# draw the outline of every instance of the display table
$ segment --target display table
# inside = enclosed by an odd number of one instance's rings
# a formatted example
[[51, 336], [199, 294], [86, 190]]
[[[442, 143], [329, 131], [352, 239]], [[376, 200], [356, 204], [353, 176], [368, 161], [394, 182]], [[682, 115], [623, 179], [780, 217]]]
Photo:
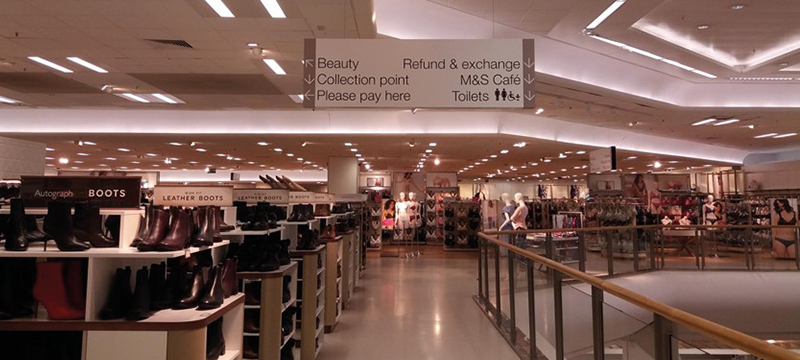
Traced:
[[[302, 287], [302, 297], [297, 300], [301, 308], [295, 332], [295, 339], [300, 345], [300, 358], [295, 360], [315, 360], [323, 344], [324, 330], [325, 289], [325, 268], [327, 245], [319, 245], [315, 250], [295, 250], [290, 252], [292, 259], [302, 264], [302, 270], [299, 275], [298, 287]], [[316, 325], [319, 318], [319, 326]]]
[[245, 293], [248, 288], [247, 284], [253, 282], [260, 282], [260, 305], [245, 305], [246, 311], [259, 310], [259, 333], [244, 333], [244, 337], [258, 337], [258, 349], [259, 359], [279, 359], [283, 348], [293, 336], [294, 331], [286, 336], [282, 335], [282, 321], [283, 313], [292, 306], [296, 306], [297, 298], [296, 293], [291, 294], [290, 300], [286, 303], [282, 302], [284, 276], [291, 276], [290, 289], [296, 289], [298, 270], [298, 263], [293, 261], [289, 265], [281, 266], [277, 271], [263, 272], [240, 272], [236, 276], [244, 282], [242, 288]]

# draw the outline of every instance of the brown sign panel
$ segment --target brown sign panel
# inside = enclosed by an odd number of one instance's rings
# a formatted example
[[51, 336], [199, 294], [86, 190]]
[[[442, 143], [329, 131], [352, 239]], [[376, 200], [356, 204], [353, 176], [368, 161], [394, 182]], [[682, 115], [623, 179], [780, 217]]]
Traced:
[[90, 201], [98, 203], [102, 208], [126, 208], [139, 209], [140, 197], [141, 177], [112, 177], [32, 176], [22, 176], [21, 197], [25, 202], [26, 207], [47, 207], [47, 203], [54, 200], [69, 201]]

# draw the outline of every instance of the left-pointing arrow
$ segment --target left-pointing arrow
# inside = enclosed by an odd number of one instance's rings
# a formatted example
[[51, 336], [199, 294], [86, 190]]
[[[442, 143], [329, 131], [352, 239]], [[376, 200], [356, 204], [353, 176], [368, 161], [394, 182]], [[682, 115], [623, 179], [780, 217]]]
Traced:
[[314, 99], [312, 98], [314, 98], [314, 94], [309, 90], [304, 93], [304, 98]]

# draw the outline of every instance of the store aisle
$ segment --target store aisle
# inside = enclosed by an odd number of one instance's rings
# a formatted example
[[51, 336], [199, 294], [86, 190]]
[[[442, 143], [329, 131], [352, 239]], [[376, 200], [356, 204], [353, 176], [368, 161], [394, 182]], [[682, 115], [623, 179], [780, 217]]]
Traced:
[[436, 360], [447, 359], [471, 360], [496, 359], [519, 359], [516, 355], [476, 305], [472, 298], [476, 290], [476, 274], [477, 260], [463, 259], [427, 259], [423, 258], [409, 260], [393, 258], [369, 259], [362, 283], [341, 318], [338, 326], [333, 334], [326, 334], [324, 347], [320, 356], [320, 360], [352, 360], [375, 359], [389, 360], [426, 359]]

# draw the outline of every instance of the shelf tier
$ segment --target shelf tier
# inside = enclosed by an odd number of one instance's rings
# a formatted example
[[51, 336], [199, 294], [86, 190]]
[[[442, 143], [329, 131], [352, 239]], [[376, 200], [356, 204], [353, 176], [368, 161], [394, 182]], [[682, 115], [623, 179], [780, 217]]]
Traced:
[[43, 257], [52, 258], [118, 258], [141, 259], [162, 259], [182, 257], [202, 251], [229, 245], [229, 240], [224, 240], [207, 247], [191, 247], [186, 249], [175, 251], [159, 251], [147, 252], [139, 251], [134, 248], [94, 248], [84, 251], [62, 251], [58, 250], [55, 243], [50, 240], [47, 251], [44, 250], [44, 243], [36, 243], [30, 244], [28, 250], [24, 251], [8, 251], [0, 248], [0, 258], [8, 258], [12, 257], [23, 258], [39, 258]]
[[180, 310], [163, 310], [155, 312], [150, 318], [139, 321], [111, 320], [106, 321], [64, 320], [48, 320], [42, 312], [40, 317], [34, 318], [22, 318], [0, 321], [0, 330], [7, 331], [180, 331], [198, 329], [207, 326], [238, 306], [244, 304], [244, 293], [231, 296], [225, 300], [220, 308], [209, 310], [199, 310], [195, 308]]
[[284, 220], [283, 220], [276, 222], [280, 225], [298, 226], [299, 225], [308, 225], [315, 222], [320, 221], [317, 219], [311, 219], [313, 220], [295, 222], [291, 222]]
[[260, 230], [241, 230], [241, 228], [237, 228], [234, 230], [220, 233], [221, 236], [238, 236], [261, 235], [266, 235], [282, 231], [284, 227], [280, 226], [274, 229]]
[[292, 271], [296, 267], [298, 263], [293, 260], [290, 264], [282, 266], [277, 270], [268, 272], [237, 272], [237, 278], [242, 279], [255, 280], [267, 278], [275, 278], [282, 277]]
[[325, 249], [325, 245], [321, 243], [316, 249], [312, 250], [291, 250], [290, 252], [290, 256], [295, 257], [301, 257], [305, 255], [316, 254], [320, 253], [321, 251]]

